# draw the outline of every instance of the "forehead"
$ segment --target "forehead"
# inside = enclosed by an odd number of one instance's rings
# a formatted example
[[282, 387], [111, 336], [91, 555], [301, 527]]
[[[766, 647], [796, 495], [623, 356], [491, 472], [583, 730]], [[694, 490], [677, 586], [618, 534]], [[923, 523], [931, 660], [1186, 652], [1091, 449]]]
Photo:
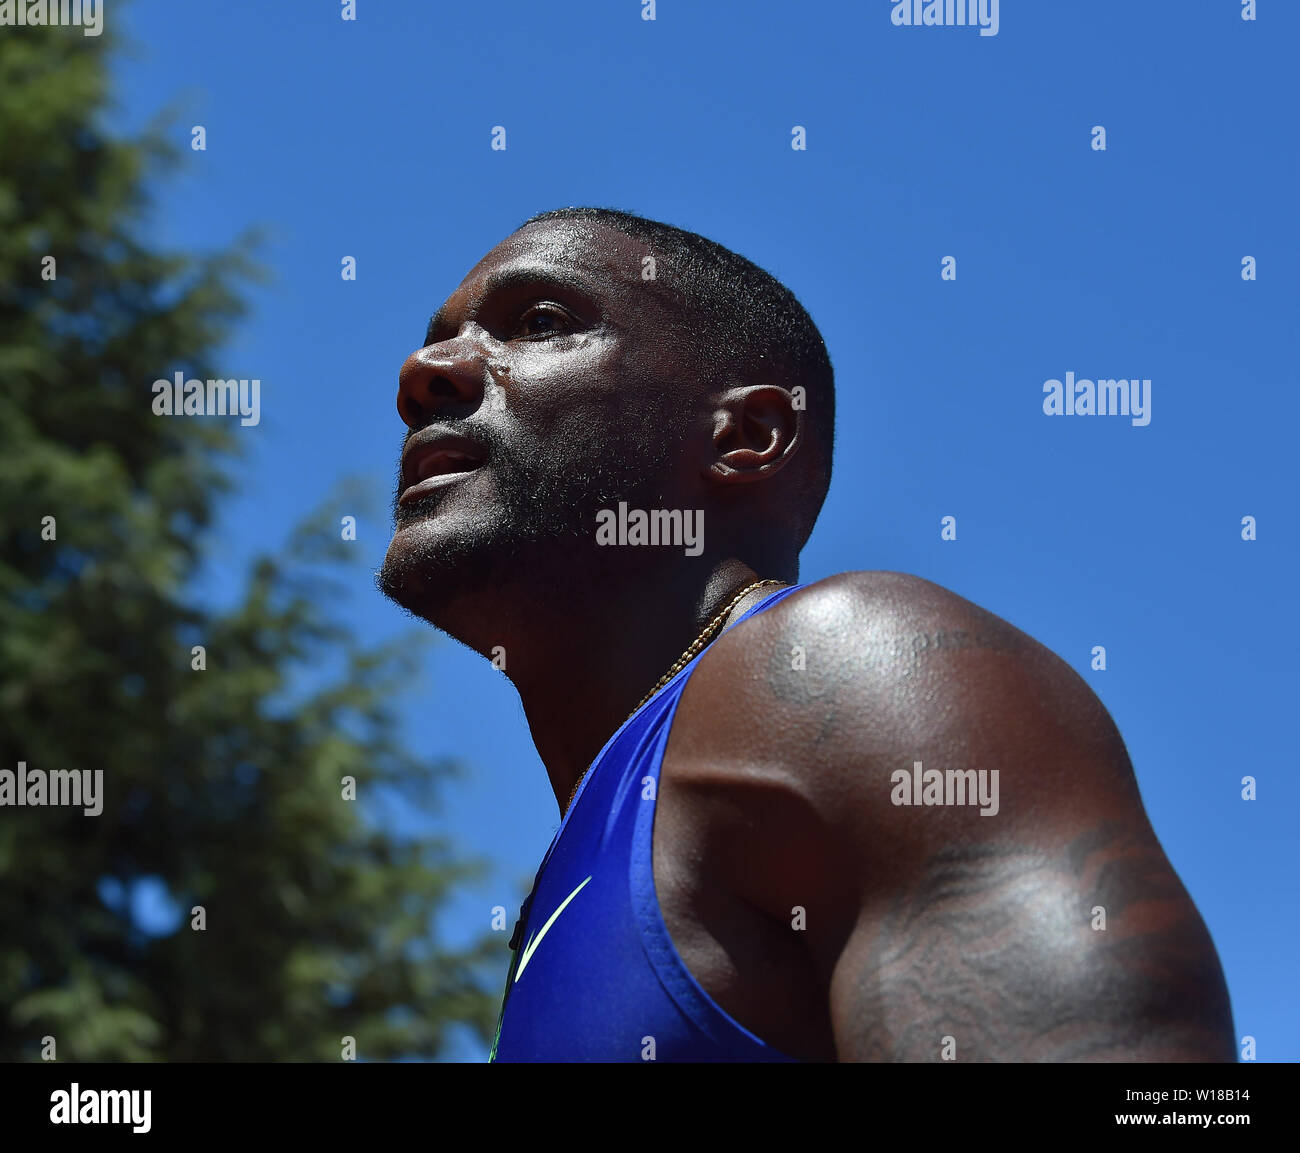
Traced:
[[452, 297], [469, 295], [498, 281], [517, 281], [534, 270], [541, 276], [577, 281], [596, 295], [614, 295], [639, 285], [642, 259], [650, 250], [648, 244], [592, 220], [540, 222], [526, 227], [506, 238], [484, 256], [466, 276]]
[[545, 221], [528, 225], [507, 237], [480, 260], [470, 276], [487, 267], [514, 262], [530, 261], [573, 268], [604, 275], [619, 282], [639, 279], [641, 258], [651, 250], [647, 243], [597, 221], [576, 219]]
[[480, 259], [430, 320], [426, 342], [455, 329], [464, 315], [475, 315], [493, 293], [518, 290], [533, 283], [543, 287], [566, 289], [596, 305], [607, 315], [638, 309], [659, 297], [654, 284], [641, 279], [642, 260], [651, 250], [649, 244], [598, 222], [578, 219], [539, 222], [525, 227], [505, 238]]

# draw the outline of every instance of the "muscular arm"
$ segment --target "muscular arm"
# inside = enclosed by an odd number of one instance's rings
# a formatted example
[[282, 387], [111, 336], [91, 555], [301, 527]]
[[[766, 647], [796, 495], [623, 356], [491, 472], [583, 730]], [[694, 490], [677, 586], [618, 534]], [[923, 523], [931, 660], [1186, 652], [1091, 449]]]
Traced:
[[[738, 896], [799, 936], [826, 1005], [825, 1032], [840, 1060], [1234, 1060], [1232, 1024], [1222, 972], [1206, 928], [1150, 829], [1120, 736], [1095, 694], [1058, 658], [1001, 620], [928, 582], [895, 574], [845, 574], [792, 597], [725, 636], [702, 663], [682, 699], [670, 749], [698, 826], [701, 852]], [[982, 804], [902, 805], [898, 770], [910, 776], [916, 761], [927, 770], [998, 772], [997, 806]]]

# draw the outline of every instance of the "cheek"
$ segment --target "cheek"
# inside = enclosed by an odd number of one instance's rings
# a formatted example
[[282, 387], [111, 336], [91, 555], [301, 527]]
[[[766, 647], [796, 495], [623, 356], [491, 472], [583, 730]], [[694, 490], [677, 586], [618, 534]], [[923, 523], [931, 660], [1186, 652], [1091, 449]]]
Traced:
[[676, 351], [650, 338], [632, 339], [619, 330], [575, 334], [562, 348], [544, 344], [518, 348], [503, 395], [507, 409], [502, 427], [514, 446], [523, 471], [550, 475], [587, 466], [627, 478], [676, 475], [673, 458], [682, 456], [693, 409], [683, 402], [691, 383]]
[[636, 412], [655, 397], [628, 370], [627, 360], [611, 342], [585, 332], [574, 337], [565, 351], [545, 350], [519, 356], [511, 373], [512, 384], [501, 400], [518, 433], [536, 451], [545, 452], [557, 443], [574, 445], [598, 443], [607, 430], [617, 430], [631, 411]]

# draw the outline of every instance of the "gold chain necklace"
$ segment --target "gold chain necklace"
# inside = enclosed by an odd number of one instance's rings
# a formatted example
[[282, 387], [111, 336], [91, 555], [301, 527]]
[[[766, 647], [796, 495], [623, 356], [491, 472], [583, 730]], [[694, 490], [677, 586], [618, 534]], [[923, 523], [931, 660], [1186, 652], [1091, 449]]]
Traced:
[[[769, 585], [777, 585], [785, 583], [776, 579], [763, 579], [751, 583], [742, 588], [709, 623], [628, 715], [627, 721], [696, 656], [712, 637], [738, 603], [748, 594], [758, 588]], [[565, 806], [565, 814], [572, 804], [578, 788], [592, 766], [588, 766], [575, 782]]]

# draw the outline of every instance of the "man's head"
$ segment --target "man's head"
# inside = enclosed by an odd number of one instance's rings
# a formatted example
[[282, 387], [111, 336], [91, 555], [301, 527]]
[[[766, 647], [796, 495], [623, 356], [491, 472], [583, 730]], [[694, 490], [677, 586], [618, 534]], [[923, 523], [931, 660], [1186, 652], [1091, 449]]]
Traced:
[[[429, 617], [441, 600], [530, 571], [538, 580], [563, 584], [566, 567], [617, 572], [620, 565], [707, 564], [733, 555], [764, 575], [792, 578], [829, 484], [834, 420], [833, 374], [821, 335], [791, 292], [751, 262], [696, 234], [609, 209], [570, 208], [534, 216], [483, 258], [432, 318], [422, 347], [408, 358], [400, 373], [398, 410], [408, 428], [394, 506], [396, 531], [378, 581], [382, 591], [412, 611]], [[597, 513], [624, 501], [630, 509], [704, 509], [704, 553], [696, 558], [668, 549], [600, 549], [596, 542]]]

